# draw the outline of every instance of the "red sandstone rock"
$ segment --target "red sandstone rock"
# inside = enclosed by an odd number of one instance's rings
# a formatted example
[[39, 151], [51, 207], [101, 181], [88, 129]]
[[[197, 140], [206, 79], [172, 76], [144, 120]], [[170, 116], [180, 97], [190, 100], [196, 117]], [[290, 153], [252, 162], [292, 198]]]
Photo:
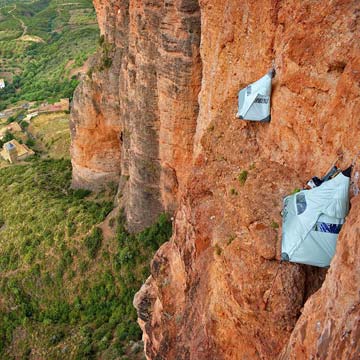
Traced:
[[198, 108], [197, 100], [201, 79], [201, 65], [199, 49], [200, 35], [200, 13], [198, 3], [192, 0], [176, 0], [161, 2], [98, 0], [94, 2], [103, 36], [103, 44], [96, 57], [92, 69], [92, 81], [86, 79], [75, 94], [73, 117], [72, 157], [73, 165], [73, 186], [95, 188], [122, 175], [128, 179], [124, 201], [126, 217], [130, 230], [137, 231], [151, 224], [161, 212], [175, 210], [192, 165], [193, 144]]
[[[278, 268], [280, 229], [282, 198], [305, 183], [312, 175], [323, 175], [340, 152], [344, 154], [340, 166], [346, 166], [360, 149], [360, 94], [359, 5], [358, 1], [340, 0], [330, 2], [255, 0], [200, 1], [200, 12], [196, 0], [152, 1], [134, 1], [96, 0], [95, 4], [106, 41], [115, 45], [112, 65], [109, 70], [96, 72], [91, 86], [84, 84], [76, 94], [73, 145], [74, 185], [83, 179], [97, 185], [96, 173], [130, 176], [125, 191], [127, 218], [135, 230], [150, 223], [159, 211], [177, 209], [172, 240], [160, 248], [151, 264], [152, 274], [135, 298], [148, 359], [273, 359], [279, 357], [283, 359], [357, 359], [359, 352], [359, 312], [358, 221], [359, 205], [356, 198], [341, 234], [337, 253], [323, 286], [317, 293], [324, 276], [323, 270], [287, 263]], [[262, 76], [274, 64], [278, 72], [273, 83], [272, 120], [269, 124], [245, 122], [235, 119], [238, 90]], [[99, 148], [92, 153], [89, 134], [95, 138]], [[237, 179], [243, 170], [249, 173], [243, 184]], [[201, 18], [201, 65], [199, 55], [200, 13]], [[99, 151], [101, 143], [108, 152], [109, 158]], [[122, 132], [121, 151], [117, 136]], [[198, 111], [197, 95], [200, 90]]]
[[[120, 162], [121, 156], [119, 135], [121, 130], [121, 125], [118, 120], [117, 89], [117, 85], [112, 79], [112, 75], [107, 71], [99, 77], [96, 73], [92, 74], [92, 78], [85, 78], [75, 92], [71, 116], [71, 132], [72, 136], [71, 151], [71, 155], [73, 170], [73, 186], [78, 187], [94, 189], [100, 189], [111, 181], [118, 182], [120, 175]], [[93, 64], [92, 67], [97, 66]]]
[[[277, 230], [271, 228], [274, 223], [282, 224], [280, 214], [283, 196], [302, 186], [310, 176], [323, 174], [340, 152], [344, 153], [343, 166], [347, 165], [358, 150], [360, 125], [357, 114], [359, 110], [359, 48], [355, 40], [359, 34], [359, 25], [354, 25], [358, 5], [354, 2], [312, 3], [308, 2], [236, 1], [213, 2], [201, 1], [202, 30], [201, 52], [203, 64], [203, 75], [194, 152], [201, 159], [189, 183], [182, 206], [177, 214], [172, 245], [161, 248], [153, 261], [169, 258], [172, 251], [181, 254], [184, 270], [179, 273], [186, 280], [185, 301], [175, 310], [180, 322], [158, 316], [143, 324], [148, 358], [155, 358], [155, 354], [165, 359], [275, 359], [286, 346], [285, 356], [300, 359], [296, 334], [292, 343], [287, 343], [302, 308], [307, 299], [320, 285], [325, 272], [294, 264], [283, 264], [275, 280], [278, 262], [270, 259], [274, 257]], [[277, 71], [273, 86], [272, 119], [270, 124], [245, 123], [235, 119], [238, 90], [263, 75], [272, 66], [273, 60]], [[168, 288], [158, 288], [156, 301], [160, 301], [163, 313], [171, 313], [164, 298], [177, 289], [177, 282], [170, 279]], [[149, 281], [155, 289], [164, 280], [163, 276], [155, 275]], [[175, 271], [171, 262], [164, 262], [164, 276]], [[244, 186], [238, 180], [238, 175], [244, 170], [249, 172]], [[304, 354], [316, 354], [318, 342], [309, 335], [314, 350]], [[350, 316], [349, 324], [357, 321], [356, 309]], [[342, 354], [356, 354], [350, 348]], [[136, 299], [145, 299], [141, 290]], [[344, 294], [333, 295], [333, 302]], [[359, 270], [354, 267], [355, 274], [360, 277]], [[156, 336], [151, 332], [156, 329]]]

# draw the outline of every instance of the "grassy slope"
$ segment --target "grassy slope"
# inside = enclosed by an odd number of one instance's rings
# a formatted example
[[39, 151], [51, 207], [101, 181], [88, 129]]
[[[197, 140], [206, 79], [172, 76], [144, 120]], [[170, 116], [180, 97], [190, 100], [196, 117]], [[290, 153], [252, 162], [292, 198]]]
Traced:
[[[72, 69], [80, 67], [90, 54], [94, 53], [98, 37], [98, 28], [91, 0], [37, 0], [30, 3], [18, 0], [13, 0], [10, 5], [0, 8], [0, 75], [13, 82], [7, 86], [4, 90], [0, 90], [0, 110], [23, 99], [28, 101], [50, 99], [56, 100], [62, 97], [71, 97], [77, 82], [76, 78], [70, 78], [69, 75]], [[27, 28], [27, 35], [39, 37], [45, 41], [40, 43], [20, 40], [23, 29], [20, 20]]]
[[148, 265], [155, 250], [171, 236], [171, 224], [165, 216], [161, 216], [156, 224], [136, 236], [129, 235], [124, 228], [122, 216], [110, 220], [109, 225], [116, 228], [116, 238], [105, 241], [98, 226], [111, 211], [116, 187], [111, 185], [98, 194], [82, 190], [70, 190], [71, 170], [68, 143], [69, 138], [68, 113], [41, 114], [33, 119], [27, 130], [36, 138], [32, 148], [41, 151], [41, 158], [37, 155], [27, 162], [15, 166], [7, 164], [0, 170], [0, 359], [133, 359], [142, 359], [141, 352], [133, 353], [131, 342], [139, 340], [141, 333], [136, 323], [136, 314], [132, 304], [133, 296], [149, 274]]
[[152, 255], [159, 245], [168, 239], [171, 233], [171, 225], [164, 215], [156, 225], [137, 236], [131, 236], [124, 230], [121, 218], [112, 222], [117, 228], [117, 238], [104, 243], [101, 232], [97, 226], [112, 209], [110, 191], [89, 197], [86, 191], [74, 191], [70, 189], [71, 166], [68, 160], [35, 160], [27, 165], [19, 165], [0, 169], [0, 254], [0, 358], [25, 358], [31, 354], [31, 358], [42, 359], [85, 359], [101, 357], [105, 359], [121, 358], [130, 340], [139, 340], [140, 334], [132, 301], [135, 292], [148, 275], [148, 264]]
[[57, 159], [62, 158], [69, 158], [70, 139], [69, 120], [70, 115], [62, 112], [56, 113], [42, 114], [32, 119], [28, 131], [35, 137], [36, 141], [34, 149], [42, 152], [46, 152], [48, 157]]

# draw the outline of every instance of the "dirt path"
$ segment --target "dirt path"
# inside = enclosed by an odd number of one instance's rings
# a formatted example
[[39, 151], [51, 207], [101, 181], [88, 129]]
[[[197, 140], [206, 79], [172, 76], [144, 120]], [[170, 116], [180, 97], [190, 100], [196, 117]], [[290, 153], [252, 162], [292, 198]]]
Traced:
[[21, 26], [23, 30], [23, 31], [20, 37], [18, 38], [20, 38], [26, 35], [27, 33], [27, 27], [24, 22], [20, 18], [16, 17], [13, 13], [17, 8], [17, 7], [16, 3], [13, 8], [9, 12], [8, 10], [8, 14], [10, 14], [13, 18], [19, 22], [20, 22]]
[[[109, 213], [104, 221], [97, 226], [102, 229], [103, 233], [103, 237], [105, 241], [109, 240], [115, 236], [116, 227], [116, 223], [115, 223], [118, 216], [120, 206], [117, 206]], [[110, 221], [114, 222], [113, 226], [110, 225]]]

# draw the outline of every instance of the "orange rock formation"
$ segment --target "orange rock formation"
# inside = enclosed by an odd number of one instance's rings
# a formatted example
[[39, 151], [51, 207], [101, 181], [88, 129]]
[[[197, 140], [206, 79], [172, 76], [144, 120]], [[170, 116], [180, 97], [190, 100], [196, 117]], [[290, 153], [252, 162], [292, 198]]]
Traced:
[[[127, 180], [123, 191], [125, 208], [130, 229], [137, 230], [151, 223], [158, 213], [164, 210], [175, 211], [173, 238], [159, 249], [151, 265], [152, 274], [137, 295], [135, 301], [144, 335], [147, 359], [358, 359], [360, 350], [360, 331], [359, 208], [358, 199], [354, 198], [347, 222], [340, 234], [337, 252], [329, 271], [288, 263], [279, 266], [282, 197], [305, 184], [312, 175], [323, 175], [337, 156], [343, 154], [340, 164], [345, 167], [359, 150], [360, 138], [360, 42], [360, 4], [354, 0], [314, 1], [236, 0], [211, 1], [207, 0], [128, 1], [96, 0], [95, 4], [105, 44], [95, 60], [93, 76], [83, 81], [75, 96], [72, 127], [73, 182], [75, 186], [99, 187], [107, 180], [119, 180], [120, 174]], [[235, 118], [238, 90], [263, 75], [273, 65], [277, 72], [273, 85], [271, 123], [263, 124], [240, 121]], [[112, 59], [110, 67], [101, 66], [107, 56]], [[239, 181], [239, 176], [247, 172], [246, 181]]]
[[121, 173], [128, 180], [124, 190], [125, 196], [124, 202], [129, 228], [135, 231], [151, 224], [161, 211], [174, 211], [192, 164], [193, 145], [198, 109], [197, 97], [200, 89], [201, 75], [201, 64], [199, 51], [200, 33], [200, 14], [198, 5], [195, 1], [155, 2], [144, 4], [140, 1], [94, 1], [101, 30], [104, 37], [101, 51], [93, 62], [91, 76], [86, 78], [75, 94], [72, 126], [73, 130], [72, 153], [73, 169], [73, 186], [97, 188], [105, 182], [118, 179]]

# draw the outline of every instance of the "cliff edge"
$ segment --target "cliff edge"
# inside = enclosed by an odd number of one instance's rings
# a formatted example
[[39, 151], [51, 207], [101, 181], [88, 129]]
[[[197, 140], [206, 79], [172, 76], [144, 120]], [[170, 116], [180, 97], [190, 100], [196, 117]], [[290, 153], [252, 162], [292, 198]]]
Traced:
[[[151, 263], [151, 275], [134, 299], [145, 340], [145, 351], [148, 359], [358, 359], [360, 352], [360, 311], [359, 224], [359, 200], [353, 197], [351, 209], [338, 241], [337, 252], [329, 271], [286, 262], [279, 268], [282, 199], [315, 175], [321, 176], [341, 153], [340, 166], [347, 167], [360, 148], [360, 126], [358, 116], [360, 109], [360, 6], [358, 1], [236, 1], [181, 0], [157, 1], [130, 0], [126, 1], [96, 0], [95, 4], [102, 33], [101, 48], [95, 59], [92, 73], [86, 77], [75, 94], [72, 118], [72, 142], [73, 186], [98, 188], [108, 181], [121, 181], [124, 205], [129, 229], [136, 231], [150, 224], [161, 211], [175, 213], [174, 231], [171, 241], [161, 247]], [[236, 120], [238, 90], [266, 73], [273, 65], [276, 70], [272, 93], [271, 123], [263, 124]]]

